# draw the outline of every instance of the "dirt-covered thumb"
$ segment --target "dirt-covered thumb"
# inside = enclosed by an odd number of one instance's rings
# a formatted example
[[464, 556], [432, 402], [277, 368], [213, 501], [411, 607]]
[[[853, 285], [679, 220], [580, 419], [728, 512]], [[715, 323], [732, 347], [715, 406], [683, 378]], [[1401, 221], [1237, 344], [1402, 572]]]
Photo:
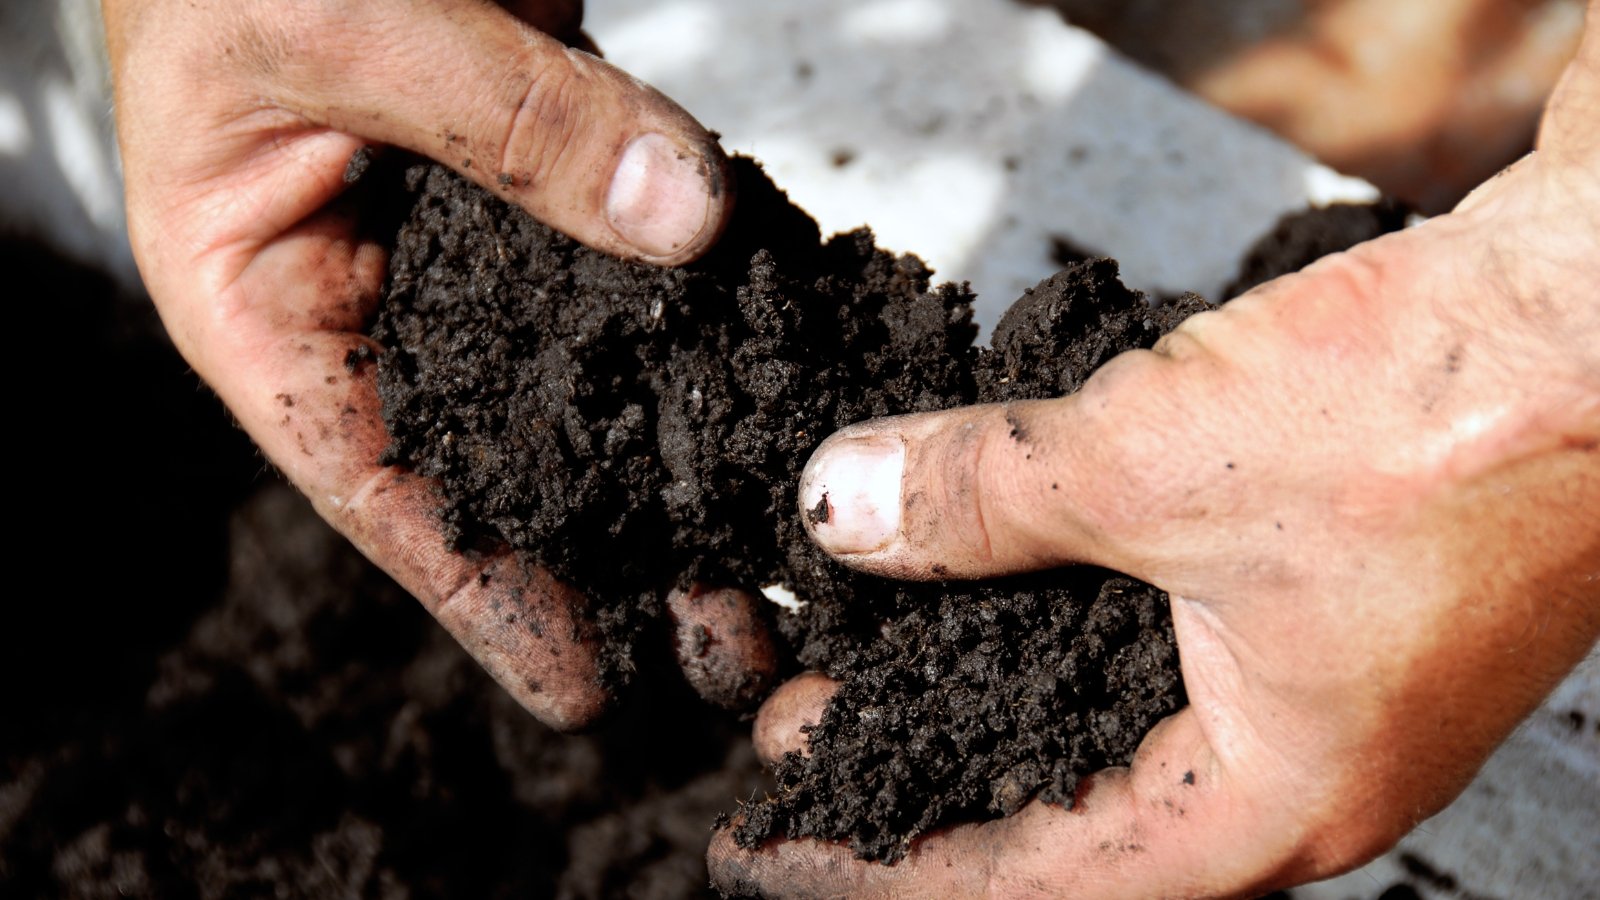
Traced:
[[[369, 140], [396, 145], [430, 156], [573, 238], [614, 255], [676, 265], [697, 258], [714, 243], [724, 224], [733, 199], [725, 158], [714, 137], [680, 107], [655, 90], [592, 55], [572, 49], [498, 7], [470, 0], [450, 0], [417, 7], [389, 2], [343, 6], [294, 24], [271, 26], [312, 32], [297, 40], [291, 33], [281, 43], [300, 50], [297, 58], [281, 60], [263, 86], [310, 120]], [[326, 39], [329, 34], [360, 37], [360, 44]]]
[[1096, 510], [1108, 502], [1106, 472], [1095, 472], [1096, 458], [1085, 454], [1080, 395], [1055, 400], [1029, 401], [886, 418], [851, 426], [830, 437], [815, 451], [802, 476], [799, 489], [800, 513], [813, 540], [848, 566], [883, 576], [917, 580], [988, 577], [1078, 562], [1109, 564], [1100, 548]]

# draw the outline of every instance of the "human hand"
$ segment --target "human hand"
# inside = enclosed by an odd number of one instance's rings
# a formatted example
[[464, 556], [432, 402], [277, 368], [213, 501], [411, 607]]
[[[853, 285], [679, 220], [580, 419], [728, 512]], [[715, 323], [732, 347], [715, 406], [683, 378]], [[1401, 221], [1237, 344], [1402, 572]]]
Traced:
[[[731, 205], [724, 159], [713, 137], [680, 108], [622, 72], [547, 35], [575, 35], [582, 7], [580, 0], [394, 2], [105, 0], [104, 11], [115, 82], [132, 243], [146, 284], [179, 351], [219, 395], [265, 453], [329, 521], [425, 605], [516, 699], [549, 724], [572, 729], [593, 720], [605, 708], [581, 596], [524, 559], [505, 553], [479, 558], [450, 553], [437, 525], [437, 501], [426, 481], [376, 462], [387, 441], [370, 367], [356, 364], [387, 267], [384, 243], [361, 232], [359, 210], [341, 200], [347, 163], [366, 144], [389, 144], [432, 156], [565, 233], [604, 251], [665, 265], [690, 261], [714, 243]], [[671, 614], [714, 635], [706, 655], [689, 658], [691, 681], [712, 695], [738, 680], [727, 673], [773, 664], [747, 595], [714, 592], [670, 598]]]
[[[897, 578], [981, 577], [1084, 561], [1131, 573], [1169, 591], [1190, 706], [1152, 730], [1128, 767], [1092, 775], [1070, 811], [1034, 802], [1013, 817], [926, 835], [893, 867], [853, 859], [848, 848], [804, 839], [741, 851], [725, 829], [709, 850], [714, 882], [728, 893], [782, 896], [1247, 896], [1335, 874], [1372, 858], [1457, 795], [1493, 749], [1600, 635], [1600, 212], [1600, 15], [1592, 4], [1590, 41], [1551, 105], [1538, 153], [1480, 189], [1456, 213], [1339, 255], [1189, 321], [1150, 351], [1122, 355], [1069, 398], [878, 420], [843, 430], [817, 450], [801, 483], [800, 508], [829, 505], [810, 527], [815, 540], [849, 566]], [[755, 726], [757, 749], [769, 760], [804, 746], [801, 724], [818, 719], [833, 684], [814, 673], [788, 684], [769, 700]]]

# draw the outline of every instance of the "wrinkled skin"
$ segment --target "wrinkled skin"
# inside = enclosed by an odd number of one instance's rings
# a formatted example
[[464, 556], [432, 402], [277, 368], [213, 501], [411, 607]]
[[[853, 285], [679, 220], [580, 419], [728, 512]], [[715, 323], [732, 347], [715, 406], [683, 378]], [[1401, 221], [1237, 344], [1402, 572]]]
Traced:
[[[1452, 214], [1338, 255], [1189, 321], [1151, 350], [1120, 356], [1071, 398], [880, 420], [846, 429], [819, 448], [802, 483], [801, 508], [827, 494], [832, 514], [811, 534], [846, 564], [891, 577], [929, 578], [934, 568], [974, 578], [1083, 561], [1119, 569], [1169, 590], [1190, 706], [1154, 729], [1129, 766], [1093, 775], [1070, 811], [1034, 803], [1012, 818], [927, 835], [894, 867], [854, 860], [845, 846], [775, 841], [746, 853], [723, 830], [709, 852], [716, 885], [730, 892], [785, 897], [1143, 897], [1248, 896], [1344, 872], [1377, 855], [1458, 794], [1496, 746], [1586, 652], [1600, 633], [1600, 2], [1591, 2], [1585, 45], [1549, 105], [1537, 153], [1483, 186]], [[756, 723], [758, 749], [769, 759], [804, 745], [800, 725], [817, 719], [833, 685], [816, 674], [779, 689]]]
[[[731, 204], [724, 159], [712, 136], [675, 104], [605, 63], [546, 34], [576, 38], [583, 5], [577, 0], [520, 0], [502, 7], [478, 0], [343, 2], [336, 0], [108, 0], [103, 4], [115, 86], [132, 243], [144, 280], [179, 351], [218, 394], [276, 467], [311, 499], [318, 512], [417, 597], [520, 703], [554, 727], [577, 728], [596, 720], [611, 699], [598, 687], [585, 599], [531, 563], [507, 554], [477, 556], [452, 553], [439, 531], [431, 485], [413, 475], [376, 464], [386, 440], [370, 365], [346, 366], [350, 351], [369, 346], [364, 330], [378, 299], [387, 261], [382, 244], [363, 235], [353, 211], [340, 202], [347, 163], [363, 145], [393, 145], [434, 157], [578, 240], [619, 255], [662, 264], [686, 263], [715, 243]], [[718, 639], [720, 678], [696, 677], [726, 694], [739, 658], [771, 651], [749, 628], [723, 628], [746, 620], [720, 604], [707, 627]]]

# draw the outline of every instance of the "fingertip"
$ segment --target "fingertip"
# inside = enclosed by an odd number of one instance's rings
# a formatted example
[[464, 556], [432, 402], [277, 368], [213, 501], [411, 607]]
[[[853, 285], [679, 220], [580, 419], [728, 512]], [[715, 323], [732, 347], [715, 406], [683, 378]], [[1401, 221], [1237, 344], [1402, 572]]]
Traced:
[[808, 738], [801, 728], [819, 722], [826, 706], [838, 689], [838, 683], [819, 672], [805, 672], [780, 686], [760, 707], [752, 732], [752, 740], [758, 756], [766, 765], [774, 765], [789, 752], [809, 753]]
[[684, 264], [704, 254], [715, 242], [724, 227], [731, 198], [731, 177], [722, 150], [704, 134], [686, 137], [648, 131], [629, 140], [620, 153], [606, 196], [604, 210], [607, 222], [619, 238], [643, 260], [664, 265]]
[[773, 839], [753, 849], [740, 848], [734, 836], [734, 826], [716, 831], [707, 850], [707, 864], [712, 886], [725, 897], [751, 898], [782, 897], [794, 900], [873, 896], [960, 896], [970, 894], [971, 884], [967, 893], [952, 890], [948, 879], [936, 872], [924, 882], [914, 884], [918, 894], [905, 893], [912, 883], [901, 884], [905, 875], [912, 874], [905, 860], [893, 867], [856, 859], [848, 846], [807, 838], [791, 840]]
[[734, 837], [734, 828], [730, 826], [715, 831], [707, 849], [706, 862], [712, 888], [725, 898], [757, 898], [762, 896], [759, 866], [751, 853], [738, 846]]
[[890, 430], [865, 429], [856, 427], [831, 436], [818, 447], [803, 470], [798, 493], [802, 518], [807, 532], [820, 547], [834, 555], [844, 557], [875, 553], [889, 547], [899, 535], [902, 506], [902, 486], [907, 450], [904, 437]]
[[533, 685], [524, 689], [516, 688], [517, 682], [505, 680], [495, 673], [491, 672], [502, 685], [508, 685], [507, 690], [517, 702], [543, 723], [556, 731], [572, 734], [588, 731], [600, 724], [613, 705], [610, 694], [599, 688], [553, 693]]
[[768, 693], [777, 674], [778, 656], [758, 602], [746, 592], [734, 589], [712, 589], [696, 584], [685, 590], [673, 590], [667, 597], [668, 616], [674, 625], [674, 651], [687, 681], [707, 701], [727, 709], [742, 710], [752, 706]]
[[437, 619], [516, 701], [546, 725], [566, 733], [595, 726], [608, 710], [613, 699], [600, 667], [597, 637], [585, 617], [588, 601], [578, 592], [515, 554], [505, 553], [489, 561], [478, 574], [432, 609]]
[[[727, 222], [734, 191], [728, 163], [714, 135], [671, 99], [588, 52], [573, 48], [492, 4], [467, 5], [452, 13], [435, 10], [395, 30], [393, 42], [347, 54], [317, 56], [304, 67], [312, 76], [284, 102], [315, 122], [374, 141], [399, 145], [433, 158], [506, 201], [516, 203], [541, 222], [597, 250], [661, 265], [680, 265], [700, 257], [716, 242]], [[532, 20], [567, 31], [581, 13], [581, 3]], [[396, 73], [424, 67], [429, 78], [398, 78]]]

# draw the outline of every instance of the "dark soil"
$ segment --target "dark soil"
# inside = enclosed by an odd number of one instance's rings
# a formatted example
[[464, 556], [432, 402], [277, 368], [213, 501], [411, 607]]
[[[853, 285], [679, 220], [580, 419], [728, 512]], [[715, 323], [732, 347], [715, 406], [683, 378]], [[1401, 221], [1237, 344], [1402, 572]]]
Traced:
[[1247, 253], [1236, 280], [1223, 291], [1226, 300], [1282, 275], [1298, 271], [1325, 256], [1403, 228], [1411, 212], [1410, 208], [1392, 198], [1371, 204], [1335, 204], [1319, 208], [1310, 208], [1283, 216], [1268, 233], [1262, 236]]
[[609, 686], [621, 686], [638, 664], [639, 635], [658, 617], [665, 590], [696, 580], [751, 589], [782, 582], [811, 603], [778, 624], [798, 662], [845, 681], [813, 741], [810, 761], [794, 757], [780, 767], [780, 799], [746, 808], [743, 842], [781, 833], [848, 839], [862, 856], [893, 861], [913, 836], [953, 817], [1006, 815], [1034, 795], [1069, 803], [1079, 775], [1126, 760], [1149, 726], [1184, 702], [1164, 595], [1104, 571], [1076, 570], [988, 584], [895, 584], [851, 573], [826, 560], [806, 539], [795, 507], [797, 477], [817, 442], [843, 425], [876, 416], [1067, 393], [1116, 352], [1145, 346], [1204, 302], [1191, 296], [1156, 311], [1117, 281], [1115, 263], [1096, 259], [1063, 271], [1026, 295], [996, 329], [993, 352], [973, 348], [969, 293], [957, 286], [935, 286], [920, 260], [879, 251], [865, 229], [822, 241], [815, 225], [746, 161], [739, 161], [739, 211], [713, 256], [689, 269], [665, 270], [625, 263], [580, 247], [440, 168], [414, 168], [407, 177], [417, 202], [400, 233], [375, 336], [383, 346], [378, 378], [393, 442], [387, 457], [441, 481], [451, 534], [460, 545], [500, 541], [531, 551], [601, 604]]

